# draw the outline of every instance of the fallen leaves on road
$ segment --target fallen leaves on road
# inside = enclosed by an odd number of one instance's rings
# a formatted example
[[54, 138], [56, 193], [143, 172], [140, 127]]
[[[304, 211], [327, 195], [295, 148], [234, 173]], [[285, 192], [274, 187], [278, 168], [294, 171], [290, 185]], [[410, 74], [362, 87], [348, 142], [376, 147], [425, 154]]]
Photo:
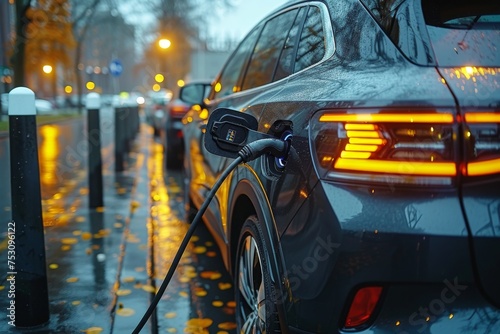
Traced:
[[233, 330], [237, 328], [237, 327], [236, 323], [232, 322], [223, 322], [225, 323], [220, 323], [218, 326], [219, 329], [226, 330]]
[[143, 285], [142, 288], [144, 291], [152, 293], [156, 293], [156, 289], [153, 286], [149, 285]]
[[215, 300], [217, 301], [213, 301], [212, 304], [215, 307], [222, 307], [224, 304], [224, 302], [219, 300]]
[[82, 332], [89, 334], [100, 334], [103, 330], [103, 328], [99, 327], [91, 327], [85, 330], [82, 330]]
[[209, 327], [213, 324], [213, 320], [208, 318], [192, 318], [186, 322], [186, 327], [183, 332], [187, 333], [196, 334], [209, 333], [207, 329], [205, 329]]
[[178, 315], [177, 314], [176, 312], [168, 312], [170, 313], [166, 313], [165, 316], [164, 314], [165, 318], [170, 319], [174, 318]]
[[61, 243], [67, 245], [73, 245], [78, 243], [78, 239], [77, 238], [73, 238], [69, 237], [67, 238], [63, 238], [61, 239]]
[[131, 292], [131, 290], [129, 289], [120, 289], [116, 291], [116, 295], [119, 296], [125, 296], [130, 294]]
[[202, 254], [206, 252], [207, 250], [205, 246], [198, 246], [193, 249], [194, 254], [195, 253], [198, 254]]
[[116, 311], [116, 313], [117, 315], [127, 317], [131, 316], [135, 314], [135, 310], [134, 310], [130, 308], [121, 308]]
[[216, 280], [222, 277], [222, 274], [219, 272], [209, 271], [205, 271], [200, 274], [200, 276], [203, 278], [212, 280]]

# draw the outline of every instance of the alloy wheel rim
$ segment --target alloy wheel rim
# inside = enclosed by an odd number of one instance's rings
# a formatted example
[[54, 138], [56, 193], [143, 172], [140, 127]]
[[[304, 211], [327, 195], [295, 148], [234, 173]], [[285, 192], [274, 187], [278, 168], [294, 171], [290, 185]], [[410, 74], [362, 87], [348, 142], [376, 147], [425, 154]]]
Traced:
[[239, 300], [238, 310], [241, 321], [241, 333], [265, 333], [265, 303], [266, 299], [264, 285], [261, 257], [256, 241], [252, 236], [247, 236], [244, 241], [239, 260], [238, 288]]

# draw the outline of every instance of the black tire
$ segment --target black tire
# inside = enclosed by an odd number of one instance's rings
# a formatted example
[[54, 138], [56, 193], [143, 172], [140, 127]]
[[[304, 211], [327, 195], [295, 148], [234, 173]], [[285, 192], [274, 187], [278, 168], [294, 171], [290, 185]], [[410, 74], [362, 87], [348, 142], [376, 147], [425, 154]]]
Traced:
[[235, 289], [236, 313], [237, 333], [280, 333], [278, 318], [276, 307], [276, 293], [269, 274], [270, 271], [268, 259], [268, 252], [264, 242], [263, 235], [258, 219], [254, 216], [249, 216], [242, 227], [239, 240], [237, 255], [235, 263], [234, 285]]
[[191, 224], [195, 217], [198, 211], [198, 210], [195, 206], [190, 196], [189, 195], [185, 203], [185, 218], [187, 223], [190, 224]]
[[190, 174], [189, 165], [185, 157], [184, 157], [183, 180], [184, 191], [183, 195], [184, 199], [185, 216], [185, 221], [190, 224], [194, 219], [198, 211], [189, 193], [190, 189], [189, 184], [190, 186]]
[[166, 147], [165, 151], [166, 167], [167, 170], [180, 170], [182, 167], [182, 160], [178, 151], [177, 152], [175, 148], [170, 148]]

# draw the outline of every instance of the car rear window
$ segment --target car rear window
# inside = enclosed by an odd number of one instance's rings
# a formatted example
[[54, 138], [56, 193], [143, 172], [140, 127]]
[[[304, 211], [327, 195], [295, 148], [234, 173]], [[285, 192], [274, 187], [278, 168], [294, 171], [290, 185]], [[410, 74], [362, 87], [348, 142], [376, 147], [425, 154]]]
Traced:
[[475, 66], [496, 67], [500, 66], [500, 54], [498, 50], [500, 46], [500, 1], [482, 0], [396, 0], [391, 2], [383, 0], [361, 0], [384, 31], [410, 60], [421, 65], [441, 66], [445, 67], [468, 66]]
[[500, 2], [488, 0], [461, 1], [423, 0], [422, 7], [424, 16], [437, 64], [441, 66], [477, 66], [496, 67], [500, 66], [500, 53], [498, 49], [500, 45]]

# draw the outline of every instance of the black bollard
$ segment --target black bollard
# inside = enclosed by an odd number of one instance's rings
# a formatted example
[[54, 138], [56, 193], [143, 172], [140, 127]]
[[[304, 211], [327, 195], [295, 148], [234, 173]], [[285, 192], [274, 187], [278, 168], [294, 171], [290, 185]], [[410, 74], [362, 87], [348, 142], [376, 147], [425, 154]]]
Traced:
[[115, 125], [115, 171], [118, 172], [124, 171], [124, 160], [126, 148], [125, 143], [126, 140], [124, 130], [124, 109], [121, 107], [115, 107], [115, 118], [114, 116]]
[[100, 99], [100, 95], [96, 93], [89, 93], [86, 100], [87, 116], [87, 129], [88, 151], [88, 173], [89, 195], [89, 208], [97, 208], [103, 206], [103, 188], [102, 165], [101, 145], [100, 122], [100, 108], [101, 104]]
[[37, 141], [37, 133], [35, 99], [34, 92], [27, 88], [21, 87], [12, 90], [9, 94], [10, 165], [11, 175], [12, 221], [9, 225], [8, 267], [7, 280], [9, 304], [8, 314], [9, 324], [19, 327], [32, 327], [41, 325], [49, 321], [49, 307], [43, 225]]

